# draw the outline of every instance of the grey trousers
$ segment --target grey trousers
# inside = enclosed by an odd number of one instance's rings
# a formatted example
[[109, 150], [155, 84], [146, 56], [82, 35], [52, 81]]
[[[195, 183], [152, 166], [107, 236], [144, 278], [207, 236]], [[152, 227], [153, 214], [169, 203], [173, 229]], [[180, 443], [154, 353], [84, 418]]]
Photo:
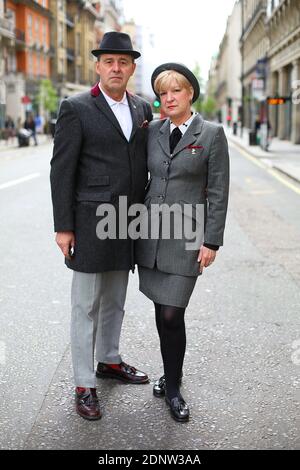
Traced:
[[119, 353], [119, 343], [124, 313], [124, 307], [128, 282], [128, 271], [113, 271], [101, 273], [83, 273], [74, 271], [72, 283], [71, 298], [72, 311], [71, 316], [71, 347], [75, 386], [90, 388], [96, 388], [96, 381], [94, 365], [94, 353], [96, 345], [96, 362], [113, 363], [123, 362]]

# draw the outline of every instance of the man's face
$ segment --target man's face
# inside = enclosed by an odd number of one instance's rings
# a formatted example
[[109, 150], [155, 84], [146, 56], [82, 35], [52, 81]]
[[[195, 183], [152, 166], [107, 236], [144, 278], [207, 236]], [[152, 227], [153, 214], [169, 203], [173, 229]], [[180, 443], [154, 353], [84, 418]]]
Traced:
[[125, 92], [129, 79], [133, 74], [135, 70], [136, 66], [133, 62], [132, 56], [125, 54], [120, 55], [118, 54], [102, 54], [96, 64], [96, 71], [100, 78], [101, 85], [106, 92], [114, 94], [120, 94]]

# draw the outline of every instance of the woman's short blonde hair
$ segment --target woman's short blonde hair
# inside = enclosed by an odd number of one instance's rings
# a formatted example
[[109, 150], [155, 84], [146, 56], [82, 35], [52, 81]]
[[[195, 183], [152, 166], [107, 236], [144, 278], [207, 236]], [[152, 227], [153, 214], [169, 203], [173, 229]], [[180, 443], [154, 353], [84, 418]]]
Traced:
[[168, 88], [173, 80], [177, 82], [179, 86], [187, 89], [188, 90], [192, 90], [194, 95], [194, 91], [193, 88], [191, 84], [185, 76], [173, 70], [167, 70], [160, 73], [155, 80], [154, 85], [154, 89], [158, 96], [160, 93]]

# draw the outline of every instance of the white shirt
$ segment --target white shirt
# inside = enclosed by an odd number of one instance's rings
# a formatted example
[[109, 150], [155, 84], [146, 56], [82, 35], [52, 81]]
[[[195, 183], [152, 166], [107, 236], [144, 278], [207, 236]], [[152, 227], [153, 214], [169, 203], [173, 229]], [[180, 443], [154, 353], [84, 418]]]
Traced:
[[125, 91], [121, 101], [116, 101], [107, 95], [103, 90], [99, 82], [99, 87], [103, 95], [111, 109], [116, 117], [125, 136], [128, 142], [132, 131], [132, 118], [127, 98], [126, 92]]
[[189, 126], [193, 120], [197, 113], [193, 113], [189, 119], [184, 123], [179, 126], [177, 126], [170, 121], [170, 134], [176, 127], [180, 127], [179, 128], [183, 136], [185, 132], [186, 132]]

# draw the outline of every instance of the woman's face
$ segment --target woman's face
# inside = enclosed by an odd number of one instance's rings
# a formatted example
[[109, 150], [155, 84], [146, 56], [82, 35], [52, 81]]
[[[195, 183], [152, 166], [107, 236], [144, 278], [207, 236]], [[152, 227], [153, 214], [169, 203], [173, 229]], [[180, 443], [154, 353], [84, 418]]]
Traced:
[[179, 85], [177, 81], [174, 78], [170, 83], [168, 87], [162, 89], [160, 93], [161, 107], [164, 114], [172, 120], [176, 119], [177, 120], [190, 114], [191, 102], [193, 96], [193, 92], [192, 88], [188, 89], [184, 87]]

